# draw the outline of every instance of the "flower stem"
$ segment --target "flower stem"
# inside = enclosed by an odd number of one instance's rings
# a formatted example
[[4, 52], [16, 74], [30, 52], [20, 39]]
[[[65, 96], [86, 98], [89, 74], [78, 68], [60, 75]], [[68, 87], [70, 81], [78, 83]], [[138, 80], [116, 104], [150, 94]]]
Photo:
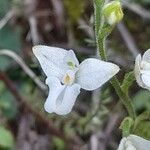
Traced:
[[130, 100], [129, 96], [126, 95], [122, 90], [119, 82], [117, 78], [115, 77], [114, 76], [111, 80], [111, 84], [112, 84], [115, 90], [121, 101], [127, 110], [130, 117], [134, 119], [136, 118], [135, 110], [134, 109], [131, 99]]
[[[100, 18], [101, 16], [97, 14], [101, 14], [101, 10], [98, 6], [94, 6], [95, 16], [95, 31], [97, 47], [101, 60], [107, 61], [107, 58], [105, 52], [105, 43], [107, 35], [104, 32], [103, 27], [100, 27], [100, 23], [98, 23], [100, 20], [99, 16]], [[111, 83], [120, 99], [123, 104], [127, 110], [130, 117], [134, 119], [135, 119], [136, 115], [135, 112], [134, 107], [133, 107], [131, 99], [122, 91], [120, 84], [117, 78], [115, 77], [114, 76], [111, 80]], [[97, 5], [95, 2], [94, 5]], [[97, 31], [98, 30], [100, 31]]]
[[98, 42], [99, 43], [98, 41], [99, 29], [101, 25], [102, 21], [102, 19], [100, 11], [101, 10], [104, 3], [104, 0], [93, 0], [94, 2], [94, 11], [95, 23], [95, 27], [96, 41], [97, 47], [99, 46]]

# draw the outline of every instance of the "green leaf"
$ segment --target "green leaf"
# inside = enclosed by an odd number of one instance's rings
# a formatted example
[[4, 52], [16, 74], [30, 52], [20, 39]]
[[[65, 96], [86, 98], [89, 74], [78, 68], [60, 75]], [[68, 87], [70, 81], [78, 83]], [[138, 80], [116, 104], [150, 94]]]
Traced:
[[0, 48], [3, 49], [1, 48], [10, 49], [17, 51], [20, 49], [20, 41], [21, 31], [19, 27], [13, 28], [11, 26], [7, 25], [1, 30], [0, 31]]
[[[12, 28], [8, 25], [5, 26], [5, 27], [0, 30], [0, 49], [10, 49], [17, 52], [19, 51], [21, 46], [20, 45], [21, 30], [18, 28], [12, 29], [14, 28]], [[6, 70], [11, 63], [12, 63], [12, 59], [9, 58], [5, 56], [0, 56], [0, 70]]]
[[0, 17], [2, 17], [9, 11], [11, 4], [11, 0], [0, 0]]
[[135, 80], [134, 72], [132, 71], [128, 73], [125, 75], [122, 85], [121, 86], [121, 87], [124, 93], [128, 95], [128, 91], [131, 86]]
[[4, 90], [4, 84], [3, 87], [2, 86], [2, 84], [0, 84], [2, 88], [3, 88], [2, 92], [0, 92], [0, 109], [2, 113], [2, 114], [5, 118], [9, 120], [10, 119], [14, 118], [16, 116], [17, 110], [17, 106], [15, 101], [12, 95], [7, 91], [6, 90], [5, 88]]
[[133, 119], [129, 117], [126, 117], [122, 122], [119, 128], [122, 130], [122, 133], [124, 137], [125, 137], [129, 136], [132, 132], [133, 127], [134, 123]]
[[150, 129], [150, 111], [147, 111], [143, 113], [136, 118], [134, 128], [133, 134], [137, 135], [144, 138], [148, 140], [150, 140], [150, 131], [149, 133]]
[[13, 136], [11, 132], [5, 128], [1, 126], [0, 127], [0, 147], [5, 148], [12, 148], [14, 144], [14, 140]]
[[137, 93], [136, 94], [133, 98], [133, 104], [136, 110], [140, 110], [145, 109], [149, 111], [150, 111], [150, 92], [147, 90], [141, 90]]
[[65, 150], [65, 146], [64, 141], [61, 141], [63, 140], [57, 137], [54, 137], [53, 139], [53, 143], [55, 148], [61, 150]]

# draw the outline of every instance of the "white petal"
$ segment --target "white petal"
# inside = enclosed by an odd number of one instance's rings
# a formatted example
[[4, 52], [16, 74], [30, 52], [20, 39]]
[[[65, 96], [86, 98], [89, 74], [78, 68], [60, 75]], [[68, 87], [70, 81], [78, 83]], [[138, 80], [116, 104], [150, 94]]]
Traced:
[[136, 150], [150, 150], [150, 141], [147, 140], [138, 136], [134, 135], [130, 135], [127, 139], [131, 141], [135, 147], [136, 148], [138, 149]]
[[143, 61], [142, 59], [141, 65], [141, 69], [144, 70], [148, 70], [149, 72], [150, 68], [150, 63], [146, 61]]
[[119, 67], [116, 65], [112, 63], [107, 62], [92, 58], [91, 58], [84, 60], [80, 65], [76, 75], [76, 81], [74, 81], [82, 86], [80, 87], [86, 90], [94, 90], [100, 87], [101, 86], [111, 78], [119, 71]]
[[38, 45], [39, 46], [34, 46], [33, 48], [33, 52], [39, 61], [41, 66], [43, 70], [47, 76], [55, 76], [59, 78], [62, 78], [63, 75], [66, 70], [63, 68], [65, 68], [64, 65], [64, 57], [66, 56], [67, 52], [66, 50], [59, 48], [46, 46]]
[[141, 58], [142, 60], [140, 53], [136, 58], [135, 62], [135, 66], [134, 71], [136, 80], [139, 85], [139, 86], [144, 87], [141, 77]]
[[[69, 50], [67, 53], [67, 54], [64, 58], [64, 63], [65, 61], [67, 65], [69, 61], [70, 63], [71, 61], [72, 67], [72, 68], [70, 69], [74, 69], [74, 67], [78, 67], [79, 66], [79, 62], [78, 59], [77, 59], [75, 54], [73, 50]], [[68, 65], [68, 67], [71, 67], [71, 66]]]
[[117, 150], [125, 150], [125, 143], [127, 139], [128, 138], [122, 138], [118, 148]]
[[46, 83], [48, 84], [49, 88], [49, 94], [47, 99], [44, 105], [45, 110], [50, 113], [54, 112], [55, 113], [59, 115], [65, 115], [69, 113], [71, 111], [76, 99], [80, 92], [80, 85], [76, 84], [74, 84], [70, 86], [61, 85], [61, 84], [58, 78], [54, 77], [50, 77], [46, 79]]
[[63, 92], [65, 92], [63, 96], [63, 99], [60, 105], [58, 105], [57, 110], [56, 108], [55, 113], [61, 115], [65, 115], [71, 112], [72, 109], [78, 95], [79, 95], [81, 86], [77, 84], [74, 84], [70, 86], [67, 86], [65, 91]]
[[142, 80], [145, 85], [145, 88], [150, 89], [150, 74], [145, 74], [147, 73], [141, 75]]
[[150, 64], [150, 49], [149, 49], [144, 53], [143, 58], [143, 60], [149, 62]]
[[55, 111], [57, 107], [57, 100], [60, 94], [64, 92], [62, 91], [64, 91], [65, 87], [63, 84], [62, 86], [58, 78], [54, 77], [49, 77], [46, 79], [46, 83], [49, 87], [49, 94], [47, 99], [44, 105], [45, 110], [50, 113], [55, 112]]

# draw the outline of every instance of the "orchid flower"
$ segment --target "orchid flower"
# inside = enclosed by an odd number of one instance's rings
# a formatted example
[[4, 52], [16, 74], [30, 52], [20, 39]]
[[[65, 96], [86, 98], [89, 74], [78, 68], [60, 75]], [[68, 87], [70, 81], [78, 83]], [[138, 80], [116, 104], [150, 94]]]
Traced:
[[135, 69], [134, 69], [136, 80], [140, 87], [141, 86], [143, 88], [150, 90], [150, 49], [148, 50], [144, 53], [143, 58], [140, 53], [136, 58], [135, 63]]
[[145, 139], [135, 135], [130, 135], [127, 137], [122, 138], [121, 142], [120, 142], [118, 150], [150, 150], [150, 141], [146, 140]]
[[76, 56], [72, 49], [68, 51], [61, 48], [51, 47], [39, 45], [40, 46], [34, 46], [33, 48], [33, 52], [37, 58], [41, 66], [47, 77], [46, 79], [46, 83], [49, 87], [49, 93], [46, 101], [44, 105], [46, 111], [50, 113], [54, 112], [55, 113], [61, 115], [65, 115], [69, 113], [71, 111], [74, 104], [78, 95], [79, 95], [80, 91], [81, 88], [89, 91], [94, 90], [100, 87], [101, 86], [111, 78], [119, 71], [119, 67], [115, 64], [103, 61], [97, 59], [91, 58], [85, 60], [80, 64], [76, 57]]

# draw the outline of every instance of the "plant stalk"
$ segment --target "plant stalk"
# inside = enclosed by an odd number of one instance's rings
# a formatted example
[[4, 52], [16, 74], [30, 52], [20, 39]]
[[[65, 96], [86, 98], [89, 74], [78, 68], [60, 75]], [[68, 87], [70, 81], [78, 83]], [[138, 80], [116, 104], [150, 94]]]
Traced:
[[[100, 9], [98, 5], [97, 7], [97, 3], [94, 3], [95, 25], [95, 31], [97, 47], [98, 52], [101, 59], [102, 60], [107, 61], [107, 58], [105, 52], [105, 43], [107, 35], [105, 33], [105, 29], [104, 31], [102, 26], [101, 28], [101, 23], [98, 22], [103, 20], [101, 20], [101, 10], [102, 6], [101, 4]], [[115, 76], [111, 79], [111, 83], [120, 99], [123, 104], [127, 110], [129, 115], [131, 118], [135, 119], [136, 117], [135, 111], [133, 106], [132, 103], [131, 99], [122, 91], [120, 84], [117, 78]]]

